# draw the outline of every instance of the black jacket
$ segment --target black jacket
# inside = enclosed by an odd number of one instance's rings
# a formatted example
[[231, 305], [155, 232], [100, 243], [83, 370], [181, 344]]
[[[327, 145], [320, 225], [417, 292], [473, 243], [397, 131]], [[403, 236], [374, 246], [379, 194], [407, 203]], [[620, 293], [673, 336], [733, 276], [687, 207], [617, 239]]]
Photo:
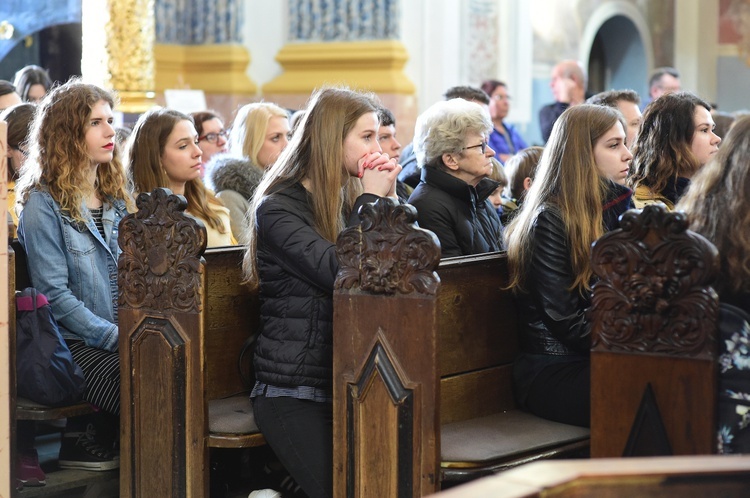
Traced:
[[[260, 297], [261, 331], [255, 351], [254, 364], [257, 381], [280, 387], [307, 386], [330, 389], [332, 382], [332, 320], [333, 312], [332, 297], [334, 281], [339, 268], [335, 253], [335, 245], [318, 234], [314, 227], [308, 193], [300, 183], [287, 183], [280, 186], [263, 200], [256, 211], [258, 272], [260, 279]], [[357, 219], [356, 212], [363, 203], [377, 201], [377, 196], [366, 194], [358, 198], [349, 224]]]
[[[520, 340], [522, 352], [536, 354], [567, 355], [588, 355], [590, 348], [590, 323], [585, 315], [591, 303], [589, 291], [569, 290], [575, 278], [572, 268], [567, 232], [557, 206], [543, 205], [539, 210], [533, 230], [530, 264], [525, 283], [526, 293], [521, 293], [517, 296], [521, 318], [520, 329]], [[619, 227], [619, 216], [631, 207], [632, 191], [628, 188], [609, 181], [603, 207], [603, 222], [607, 231]]]
[[526, 293], [518, 293], [517, 300], [521, 319], [519, 325], [520, 332], [519, 337], [521, 349], [524, 353], [562, 355], [588, 355], [590, 347], [590, 324], [586, 318], [586, 311], [590, 304], [590, 294], [586, 292], [582, 294], [576, 290], [569, 290], [575, 278], [572, 268], [566, 230], [558, 209], [551, 205], [544, 205], [539, 210], [533, 229], [530, 263], [525, 280]]
[[415, 206], [418, 212], [418, 223], [420, 227], [430, 230], [436, 234], [441, 244], [442, 257], [447, 257], [476, 254], [502, 250], [502, 227], [499, 216], [488, 197], [500, 184], [487, 178], [480, 181], [476, 188], [461, 180], [435, 167], [425, 166], [422, 170], [420, 183], [409, 198], [409, 203]]

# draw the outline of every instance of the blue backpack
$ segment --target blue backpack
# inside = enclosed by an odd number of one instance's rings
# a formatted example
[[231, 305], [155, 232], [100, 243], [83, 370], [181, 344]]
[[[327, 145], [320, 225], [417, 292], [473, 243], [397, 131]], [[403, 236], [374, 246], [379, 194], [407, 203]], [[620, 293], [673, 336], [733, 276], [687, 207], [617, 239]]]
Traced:
[[17, 395], [38, 403], [51, 406], [67, 405], [80, 401], [84, 392], [86, 384], [82, 370], [75, 362], [61, 334], [46, 297], [32, 287], [16, 293], [16, 316], [17, 350], [16, 355]]

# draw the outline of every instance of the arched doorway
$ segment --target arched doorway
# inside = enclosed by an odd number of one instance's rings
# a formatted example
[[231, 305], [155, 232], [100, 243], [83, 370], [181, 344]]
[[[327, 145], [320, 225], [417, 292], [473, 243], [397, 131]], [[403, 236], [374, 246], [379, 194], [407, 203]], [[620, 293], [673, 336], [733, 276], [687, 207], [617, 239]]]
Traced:
[[648, 64], [643, 41], [634, 23], [628, 18], [622, 15], [616, 15], [603, 23], [596, 33], [589, 50], [588, 64], [589, 78], [589, 90], [594, 93], [611, 89], [634, 89], [642, 96], [647, 95]]

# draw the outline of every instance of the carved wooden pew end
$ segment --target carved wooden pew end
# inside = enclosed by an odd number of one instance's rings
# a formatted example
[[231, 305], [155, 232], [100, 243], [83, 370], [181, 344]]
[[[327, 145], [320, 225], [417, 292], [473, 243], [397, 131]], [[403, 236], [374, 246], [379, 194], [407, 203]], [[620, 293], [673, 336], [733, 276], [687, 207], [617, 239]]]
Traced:
[[243, 341], [257, 330], [258, 314], [257, 296], [242, 284], [241, 265], [244, 249], [240, 247], [206, 249], [206, 231], [201, 222], [183, 213], [187, 204], [184, 197], [171, 194], [168, 189], [157, 189], [151, 194], [141, 194], [137, 200], [139, 211], [124, 218], [120, 225], [119, 244], [123, 251], [119, 261], [119, 311], [122, 401], [121, 430], [121, 496], [208, 496], [208, 447], [243, 448], [265, 444], [254, 422], [251, 403], [246, 392], [235, 398], [231, 395], [246, 391], [237, 368]]
[[716, 340], [717, 334], [718, 298], [711, 285], [719, 269], [718, 251], [703, 237], [688, 230], [685, 213], [669, 213], [661, 206], [649, 205], [640, 212], [633, 209], [623, 216], [620, 229], [608, 233], [595, 243], [592, 252], [592, 267], [600, 279], [594, 286], [592, 304], [592, 456], [603, 457], [707, 454], [715, 452], [717, 383]]
[[440, 249], [434, 233], [415, 227], [416, 209], [385, 199], [360, 209], [361, 225], [343, 231], [337, 243], [337, 254], [341, 265], [334, 292], [334, 496], [419, 496], [438, 490], [442, 481], [468, 479], [537, 459], [586, 453], [589, 430], [544, 420], [517, 409], [512, 394], [512, 364], [518, 351], [516, 307], [509, 292], [503, 290], [508, 278], [506, 255], [498, 253], [440, 261]]

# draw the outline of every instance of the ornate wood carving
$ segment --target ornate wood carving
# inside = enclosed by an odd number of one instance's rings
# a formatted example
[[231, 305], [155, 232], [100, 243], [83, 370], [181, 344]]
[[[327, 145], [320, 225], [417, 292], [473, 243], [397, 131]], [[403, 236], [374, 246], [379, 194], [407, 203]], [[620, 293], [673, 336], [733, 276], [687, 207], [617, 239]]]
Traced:
[[394, 199], [384, 198], [370, 204], [363, 205], [359, 213], [361, 225], [348, 228], [341, 233], [337, 241], [337, 255], [340, 265], [334, 289], [351, 289], [356, 287], [363, 291], [375, 294], [416, 293], [435, 295], [439, 285], [439, 278], [435, 270], [439, 263], [441, 254], [438, 239], [432, 232], [416, 227], [415, 222], [417, 218], [416, 208], [407, 204], [398, 204]]
[[157, 188], [151, 194], [141, 193], [136, 200], [138, 211], [123, 218], [120, 224], [119, 242], [122, 253], [118, 262], [118, 277], [125, 285], [120, 284], [119, 306], [134, 309], [144, 308], [167, 311], [172, 310], [180, 312], [199, 312], [202, 299], [201, 275], [203, 271], [200, 261], [206, 246], [207, 237], [205, 228], [201, 222], [185, 214], [187, 203], [183, 196], [173, 195], [169, 189]]
[[593, 350], [646, 352], [709, 358], [713, 356], [716, 347], [714, 338], [718, 313], [718, 298], [711, 285], [718, 271], [719, 262], [717, 249], [702, 236], [688, 230], [686, 216], [682, 213], [669, 213], [660, 205], [648, 205], [640, 212], [633, 210], [625, 214], [621, 221], [621, 229], [608, 233], [595, 243], [592, 250], [592, 268], [600, 280], [593, 286], [592, 319]]

